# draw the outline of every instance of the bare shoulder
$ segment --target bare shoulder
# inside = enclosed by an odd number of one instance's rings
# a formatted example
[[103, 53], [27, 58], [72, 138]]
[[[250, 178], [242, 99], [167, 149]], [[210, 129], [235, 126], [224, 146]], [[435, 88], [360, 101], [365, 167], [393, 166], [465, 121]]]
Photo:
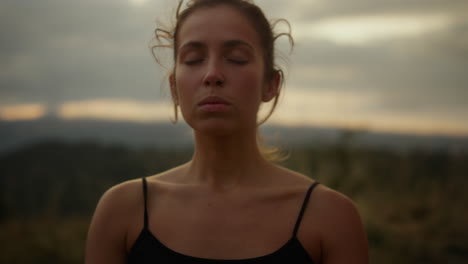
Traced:
[[89, 228], [86, 246], [86, 263], [124, 263], [126, 251], [126, 237], [129, 225], [132, 221], [131, 217], [135, 215], [137, 210], [141, 210], [143, 198], [141, 188], [141, 180], [137, 179], [121, 183], [110, 188], [103, 194], [97, 205]]
[[99, 201], [95, 213], [114, 214], [118, 214], [121, 212], [126, 212], [137, 204], [140, 204], [142, 199], [142, 183], [141, 179], [134, 179], [116, 185], [107, 190], [102, 196]]
[[[343, 194], [327, 187], [321, 183], [315, 190], [314, 204], [316, 208], [320, 213], [321, 216], [328, 218], [328, 217], [342, 219], [338, 221], [356, 220], [360, 218], [355, 204], [350, 198]], [[326, 219], [328, 223], [329, 219]]]
[[368, 263], [368, 249], [366, 236], [360, 215], [356, 206], [352, 200], [344, 195], [323, 185], [318, 185], [310, 201], [310, 205], [306, 214], [308, 221], [304, 224], [309, 227], [307, 230], [318, 233], [321, 241], [323, 263]]
[[[312, 192], [307, 205], [298, 233], [298, 238], [313, 258], [318, 260], [321, 264], [337, 264], [341, 263], [358, 264], [368, 264], [368, 248], [367, 239], [358, 209], [355, 204], [349, 197], [322, 184], [318, 184]], [[278, 182], [283, 182], [285, 186], [290, 184], [296, 186], [302, 186], [301, 189], [309, 187], [317, 181], [300, 173], [298, 173], [284, 168], [278, 167], [279, 171]]]
[[[349, 226], [350, 224], [361, 225], [361, 221], [359, 213], [353, 201], [349, 197], [322, 184], [318, 184], [314, 189], [308, 202], [308, 208], [306, 211], [306, 217], [316, 222], [318, 221], [326, 226], [321, 227], [329, 227], [334, 230], [334, 225], [345, 226]], [[318, 181], [299, 173], [285, 168], [279, 167], [281, 176], [279, 181], [284, 180], [283, 186], [287, 185], [286, 183], [296, 186], [302, 186], [306, 188]]]

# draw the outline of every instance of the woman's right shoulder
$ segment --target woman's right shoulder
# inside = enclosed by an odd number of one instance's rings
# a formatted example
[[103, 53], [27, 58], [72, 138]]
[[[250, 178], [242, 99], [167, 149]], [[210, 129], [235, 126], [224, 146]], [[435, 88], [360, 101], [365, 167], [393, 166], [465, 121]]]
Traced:
[[[103, 208], [101, 209], [108, 211], [124, 211], [127, 215], [129, 211], [140, 210], [143, 205], [144, 198], [143, 183], [143, 178], [135, 178], [137, 179], [128, 180], [113, 186], [106, 190], [99, 200], [97, 209]], [[167, 177], [171, 178], [176, 172], [178, 168], [176, 168], [154, 175], [144, 177], [147, 183], [148, 190], [155, 188], [160, 192], [165, 188], [159, 188], [166, 186], [163, 183], [167, 181]]]
[[130, 224], [137, 213], [143, 209], [143, 198], [142, 183], [141, 179], [134, 179], [118, 184], [110, 188], [101, 196], [94, 213], [88, 232], [86, 251], [86, 263], [122, 263], [125, 258], [126, 239]]
[[100, 198], [96, 207], [93, 218], [93, 222], [101, 223], [111, 220], [117, 229], [123, 228], [129, 221], [131, 216], [143, 207], [143, 190], [142, 179], [140, 178], [126, 181], [113, 186], [106, 190]]
[[[136, 179], [128, 180], [113, 186], [103, 193], [99, 201], [97, 210], [102, 208], [103, 210], [110, 211], [125, 211], [128, 215], [128, 210], [133, 210], [135, 209], [140, 210], [143, 205], [144, 194], [143, 191], [143, 178], [138, 178]], [[183, 166], [179, 166], [169, 170], [153, 175], [146, 177], [148, 191], [154, 188], [159, 192], [164, 190], [166, 185], [172, 181], [168, 179], [176, 178]]]
[[142, 179], [140, 178], [126, 181], [115, 185], [106, 190], [98, 202], [98, 206], [111, 207], [108, 209], [115, 207], [122, 209], [128, 209], [128, 206], [134, 205], [136, 201], [141, 201], [143, 198], [143, 188]]

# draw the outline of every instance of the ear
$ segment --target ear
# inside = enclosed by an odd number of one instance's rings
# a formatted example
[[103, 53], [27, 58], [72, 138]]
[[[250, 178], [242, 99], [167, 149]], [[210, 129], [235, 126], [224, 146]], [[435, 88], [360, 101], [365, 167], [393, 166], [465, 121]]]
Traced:
[[171, 74], [169, 77], [169, 82], [170, 86], [171, 94], [173, 101], [177, 106], [178, 103], [178, 96], [176, 86], [175, 78], [174, 74]]
[[262, 92], [262, 101], [264, 102], [268, 102], [277, 96], [279, 92], [279, 87], [281, 82], [282, 76], [280, 72], [276, 70], [271, 79], [268, 83], [266, 83], [263, 91]]

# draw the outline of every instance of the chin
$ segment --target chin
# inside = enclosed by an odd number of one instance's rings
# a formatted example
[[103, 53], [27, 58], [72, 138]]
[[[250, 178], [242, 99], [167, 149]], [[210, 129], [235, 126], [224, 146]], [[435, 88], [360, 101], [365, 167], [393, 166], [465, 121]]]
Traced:
[[200, 121], [193, 125], [189, 124], [195, 132], [206, 135], [217, 136], [229, 136], [239, 132], [239, 126], [238, 126], [231, 121], [225, 120], [202, 120], [204, 121]]
[[193, 129], [195, 133], [199, 133], [200, 135], [204, 135], [217, 137], [224, 136], [232, 136], [244, 134], [251, 129], [256, 130], [255, 120], [253, 120], [253, 125], [249, 126], [248, 123], [252, 123], [248, 120], [244, 120], [235, 115], [217, 114], [210, 113], [212, 114], [199, 115], [191, 116], [191, 118], [184, 118], [187, 124]]

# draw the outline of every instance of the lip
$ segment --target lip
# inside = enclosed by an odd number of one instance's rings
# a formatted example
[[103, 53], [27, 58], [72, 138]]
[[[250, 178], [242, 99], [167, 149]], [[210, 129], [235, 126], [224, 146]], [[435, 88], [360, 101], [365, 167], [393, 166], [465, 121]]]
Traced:
[[230, 105], [230, 103], [222, 98], [217, 96], [209, 96], [200, 101], [198, 105], [200, 106], [207, 105]]

